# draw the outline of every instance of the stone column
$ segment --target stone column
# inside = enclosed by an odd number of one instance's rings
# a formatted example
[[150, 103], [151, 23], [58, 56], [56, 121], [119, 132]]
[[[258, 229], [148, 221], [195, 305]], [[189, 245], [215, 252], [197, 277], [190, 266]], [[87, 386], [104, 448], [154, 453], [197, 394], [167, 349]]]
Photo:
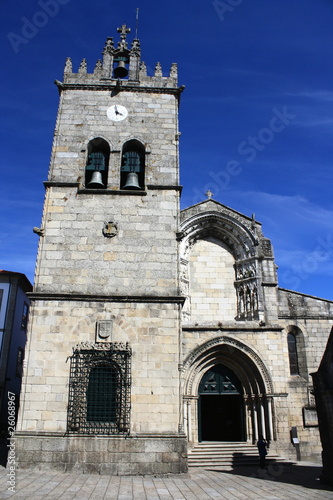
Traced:
[[250, 397], [246, 396], [244, 400], [246, 416], [246, 440], [249, 441], [253, 438], [253, 426], [252, 419], [251, 402]]
[[272, 406], [272, 398], [267, 398], [267, 410], [268, 416], [269, 434], [269, 440], [273, 440], [274, 438], [273, 425]]
[[188, 439], [189, 441], [193, 441], [192, 430], [191, 411], [191, 400], [187, 400], [187, 431]]
[[263, 397], [261, 397], [260, 401], [261, 427], [261, 433], [264, 439], [266, 439], [266, 433], [265, 414], [265, 410]]
[[257, 405], [256, 401], [253, 401], [253, 437], [256, 442], [258, 439], [258, 420], [257, 409]]

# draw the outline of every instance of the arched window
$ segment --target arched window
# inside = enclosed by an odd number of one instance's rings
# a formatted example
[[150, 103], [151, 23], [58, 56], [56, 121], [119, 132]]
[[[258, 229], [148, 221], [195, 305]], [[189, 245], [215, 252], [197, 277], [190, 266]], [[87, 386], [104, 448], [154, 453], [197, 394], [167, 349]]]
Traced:
[[125, 143], [123, 147], [122, 154], [121, 164], [120, 187], [122, 189], [144, 189], [145, 181], [145, 148], [138, 140], [130, 140]]
[[297, 350], [297, 339], [295, 334], [290, 332], [287, 337], [289, 358], [290, 372], [291, 375], [298, 375], [299, 373], [298, 355]]
[[79, 433], [100, 435], [129, 434], [130, 405], [130, 366], [131, 350], [128, 344], [116, 343], [110, 343], [108, 349], [101, 349], [101, 344], [93, 344], [89, 345], [82, 343], [77, 346], [71, 357], [69, 385], [69, 396], [67, 422], [67, 433]]
[[96, 138], [89, 142], [87, 161], [85, 172], [85, 187], [89, 189], [105, 189], [107, 186], [108, 169], [110, 150], [108, 143], [103, 138]]

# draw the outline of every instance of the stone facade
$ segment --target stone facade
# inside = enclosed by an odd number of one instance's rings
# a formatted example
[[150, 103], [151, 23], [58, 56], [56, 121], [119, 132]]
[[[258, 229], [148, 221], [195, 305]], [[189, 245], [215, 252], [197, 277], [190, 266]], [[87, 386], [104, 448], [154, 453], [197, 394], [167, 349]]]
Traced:
[[[70, 59], [66, 61], [64, 82], [57, 82], [60, 100], [45, 200], [33, 293], [21, 409], [16, 435], [18, 466], [121, 474], [176, 473], [187, 472], [186, 449], [202, 439], [253, 442], [263, 433], [275, 449], [294, 459], [295, 451], [290, 438], [291, 429], [297, 427], [304, 459], [319, 454], [318, 428], [303, 416], [305, 410], [314, 410], [309, 373], [315, 370], [322, 356], [333, 319], [333, 303], [279, 288], [271, 241], [264, 237], [260, 223], [210, 199], [184, 210], [179, 211], [178, 108], [182, 88], [177, 85], [177, 66], [172, 64], [169, 76], [163, 76], [159, 62], [152, 77], [141, 60], [139, 40], [134, 40], [130, 49], [126, 42], [127, 28], [122, 26], [117, 48], [110, 37], [93, 73], [88, 73], [85, 59], [75, 74]], [[295, 339], [297, 373], [290, 374], [290, 347], [286, 338]]]
[[[181, 212], [179, 239], [182, 269], [183, 291], [186, 296], [182, 319], [185, 399], [187, 406], [186, 422], [189, 442], [195, 444], [200, 436], [200, 401], [205, 395], [200, 393], [200, 383], [207, 371], [218, 364], [226, 366], [237, 374], [244, 389], [243, 394], [245, 409], [245, 439], [253, 443], [261, 432], [269, 439], [271, 447], [281, 454], [296, 459], [296, 450], [290, 438], [291, 429], [296, 427], [300, 445], [301, 459], [317, 459], [321, 449], [316, 421], [309, 421], [308, 414], [316, 414], [310, 374], [319, 364], [325, 348], [329, 331], [333, 318], [333, 302], [282, 289], [277, 286], [277, 276], [272, 246], [269, 240], [263, 236], [260, 223], [212, 200], [207, 200]], [[294, 334], [297, 345], [297, 372], [291, 375], [287, 337], [289, 333]], [[204, 294], [199, 315], [196, 294], [198, 278], [202, 276], [199, 288]], [[223, 286], [219, 290], [219, 308], [215, 310], [216, 282]], [[216, 251], [217, 241], [222, 248], [228, 249], [228, 257], [222, 258], [223, 250]], [[233, 274], [232, 287], [225, 270], [226, 265]], [[212, 272], [214, 262], [220, 274]], [[198, 257], [198, 241], [203, 257]], [[230, 312], [229, 304], [234, 304], [233, 316]], [[214, 284], [211, 291], [206, 282]], [[197, 266], [193, 274], [193, 260]]]

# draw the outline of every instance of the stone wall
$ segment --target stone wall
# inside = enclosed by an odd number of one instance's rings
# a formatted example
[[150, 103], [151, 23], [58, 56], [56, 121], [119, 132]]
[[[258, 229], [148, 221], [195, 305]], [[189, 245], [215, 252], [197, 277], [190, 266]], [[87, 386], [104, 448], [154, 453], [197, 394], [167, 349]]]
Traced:
[[[44, 211], [44, 222], [45, 232], [40, 241], [36, 278], [35, 293], [69, 293], [99, 295], [177, 295], [177, 243], [175, 237], [177, 222], [178, 193], [168, 190], [151, 191], [145, 196], [111, 196], [107, 194], [78, 194], [76, 188], [64, 187], [50, 187]], [[108, 237], [102, 232], [107, 222], [116, 222], [117, 229], [114, 237]]]
[[179, 340], [179, 305], [170, 299], [169, 303], [134, 301], [130, 304], [125, 302], [48, 300], [33, 302], [31, 313], [34, 319], [29, 335], [28, 351], [24, 376], [24, 391], [21, 404], [21, 417], [18, 423], [18, 429], [25, 431], [43, 431], [66, 432], [70, 359], [76, 343], [96, 342], [96, 321], [101, 320], [110, 320], [113, 324], [112, 336], [107, 341], [129, 343], [132, 351], [130, 432], [178, 432], [180, 423], [179, 398], [178, 344]]
[[279, 303], [279, 318], [298, 318], [299, 320], [306, 319], [319, 319], [323, 320], [326, 319], [333, 321], [333, 302], [325, 299], [307, 295], [297, 292], [280, 288], [278, 289]]
[[16, 456], [20, 469], [41, 470], [58, 470], [64, 472], [110, 474], [115, 475], [178, 474], [187, 472], [187, 443], [184, 435], [163, 435], [121, 438], [117, 437], [97, 436], [66, 436], [55, 433], [49, 434], [38, 434], [20, 432], [16, 433]]
[[229, 251], [225, 249], [225, 246], [213, 238], [209, 238], [205, 240], [200, 240], [192, 247], [189, 258], [190, 266], [189, 270], [190, 288], [189, 292], [190, 296], [191, 322], [196, 322], [209, 321], [207, 322], [221, 321], [223, 315], [223, 321], [227, 321], [234, 320], [237, 312], [237, 306], [235, 289], [234, 284], [235, 279], [234, 260]]
[[[110, 146], [108, 189], [120, 190], [120, 176], [121, 150], [124, 143], [131, 139], [137, 139], [144, 145], [147, 153], [146, 160], [146, 184], [171, 185], [179, 185], [178, 162], [178, 131], [177, 102], [172, 92], [148, 92], [125, 91], [112, 94], [112, 88], [106, 86], [105, 90], [83, 88], [62, 90], [56, 127], [48, 181], [83, 183], [85, 168], [87, 160], [87, 146], [89, 141], [97, 137], [105, 139]], [[128, 111], [128, 116], [125, 120], [115, 123], [109, 120], [107, 114], [108, 108], [114, 104], [125, 106]]]

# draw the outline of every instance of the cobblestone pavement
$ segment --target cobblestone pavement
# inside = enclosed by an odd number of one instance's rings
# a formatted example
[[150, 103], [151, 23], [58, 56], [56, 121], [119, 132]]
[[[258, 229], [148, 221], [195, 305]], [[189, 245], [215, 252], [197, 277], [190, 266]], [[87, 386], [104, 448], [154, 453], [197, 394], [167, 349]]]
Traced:
[[333, 489], [320, 483], [318, 479], [321, 469], [317, 464], [303, 462], [297, 465], [281, 463], [262, 471], [256, 467], [245, 467], [229, 470], [202, 468], [191, 468], [188, 475], [167, 477], [137, 476], [117, 476], [65, 473], [53, 471], [46, 472], [16, 471], [15, 480], [15, 492], [8, 490], [8, 471], [1, 466], [0, 470], [0, 496], [1, 500], [9, 498], [13, 499], [36, 500], [71, 500], [75, 499], [84, 500], [170, 500], [214, 500], [223, 499], [227, 500], [242, 499], [268, 500], [333, 499]]

